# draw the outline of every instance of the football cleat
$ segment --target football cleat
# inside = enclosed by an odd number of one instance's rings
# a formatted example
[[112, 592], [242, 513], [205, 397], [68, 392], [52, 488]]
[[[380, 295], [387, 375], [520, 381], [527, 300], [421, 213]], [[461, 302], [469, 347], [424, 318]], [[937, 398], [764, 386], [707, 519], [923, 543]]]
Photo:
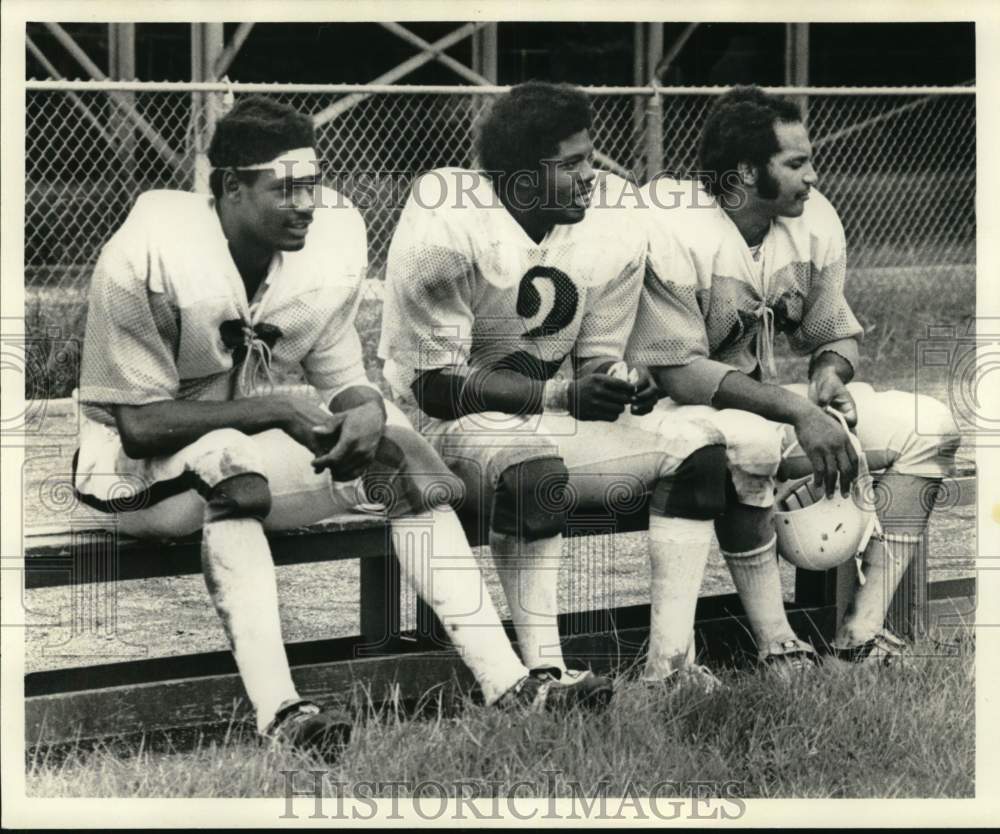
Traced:
[[770, 673], [783, 680], [788, 681], [812, 672], [817, 662], [817, 656], [815, 650], [807, 643], [795, 638], [771, 643], [768, 648], [760, 652], [758, 656], [758, 663]]
[[662, 681], [646, 681], [651, 685], [661, 685], [669, 689], [671, 693], [686, 689], [693, 689], [704, 695], [710, 695], [725, 688], [721, 680], [706, 666], [699, 664], [689, 664], [674, 670]]
[[906, 643], [886, 629], [882, 629], [872, 638], [858, 645], [847, 647], [831, 646], [831, 655], [839, 660], [851, 663], [884, 668], [902, 665], [905, 661], [908, 650]]
[[613, 685], [609, 678], [593, 674], [588, 670], [583, 671], [569, 670], [563, 671], [555, 667], [536, 667], [499, 698], [495, 705], [504, 710], [524, 710], [530, 712], [565, 712], [578, 707], [599, 711], [607, 709], [613, 694]]
[[353, 723], [345, 711], [334, 709], [325, 709], [310, 701], [300, 700], [283, 704], [271, 722], [264, 731], [263, 735], [277, 743], [283, 743], [304, 751], [315, 752], [329, 762], [335, 761], [350, 739]]

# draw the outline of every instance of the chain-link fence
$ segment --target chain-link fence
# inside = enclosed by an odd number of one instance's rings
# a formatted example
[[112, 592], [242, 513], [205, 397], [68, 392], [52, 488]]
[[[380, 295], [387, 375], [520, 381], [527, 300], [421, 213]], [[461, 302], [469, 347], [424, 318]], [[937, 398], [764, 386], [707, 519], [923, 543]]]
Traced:
[[[47, 326], [46, 305], [60, 304], [59, 323], [82, 319], [87, 281], [102, 244], [123, 221], [138, 194], [151, 188], [203, 188], [204, 153], [212, 119], [224, 110], [227, 96], [264, 92], [314, 116], [326, 180], [359, 206], [367, 223], [372, 278], [381, 277], [391, 236], [412, 179], [421, 172], [446, 165], [472, 166], [475, 123], [501, 88], [366, 87], [303, 85], [216, 85], [134, 83], [28, 82], [26, 132], [25, 282], [30, 306], [28, 329]], [[932, 297], [974, 314], [975, 190], [975, 97], [973, 88], [785, 89], [805, 105], [822, 190], [839, 210], [848, 237], [852, 283], [880, 280], [903, 292], [935, 289]], [[591, 88], [595, 117], [593, 133], [599, 163], [643, 182], [660, 169], [682, 174], [694, 168], [698, 134], [709, 107], [722, 88]], [[963, 267], [942, 282], [940, 267]]]

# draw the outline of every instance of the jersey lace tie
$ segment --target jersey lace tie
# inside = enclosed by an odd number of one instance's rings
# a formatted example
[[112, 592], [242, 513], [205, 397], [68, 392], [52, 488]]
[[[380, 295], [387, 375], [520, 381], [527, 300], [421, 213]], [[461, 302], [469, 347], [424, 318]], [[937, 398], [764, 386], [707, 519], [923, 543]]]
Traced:
[[759, 319], [760, 323], [757, 329], [755, 351], [758, 363], [765, 373], [768, 380], [776, 378], [777, 374], [774, 358], [774, 336], [775, 330], [773, 310], [764, 299], [755, 311], [755, 315]]
[[[272, 371], [272, 347], [283, 334], [280, 328], [263, 322], [252, 326], [245, 321], [235, 319], [223, 323], [220, 329], [224, 343], [233, 351], [234, 361], [234, 369], [238, 368], [235, 381], [236, 396], [245, 397], [272, 390], [275, 383]], [[258, 384], [262, 374], [267, 385]]]
[[274, 386], [274, 380], [271, 368], [272, 351], [267, 342], [252, 331], [247, 343], [247, 354], [240, 368], [238, 379], [238, 386], [240, 394], [245, 397], [251, 396], [259, 391], [258, 384], [259, 373], [262, 368], [266, 381], [265, 392], [272, 390]]

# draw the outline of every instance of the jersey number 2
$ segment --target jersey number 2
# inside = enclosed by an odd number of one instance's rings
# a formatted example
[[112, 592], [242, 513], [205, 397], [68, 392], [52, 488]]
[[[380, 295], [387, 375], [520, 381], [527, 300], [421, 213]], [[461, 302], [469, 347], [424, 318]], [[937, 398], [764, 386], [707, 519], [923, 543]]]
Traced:
[[542, 297], [536, 285], [536, 280], [545, 279], [551, 283], [553, 290], [553, 301], [541, 324], [528, 330], [523, 336], [527, 338], [535, 338], [556, 333], [568, 326], [575, 318], [578, 305], [578, 292], [572, 280], [560, 270], [550, 266], [535, 266], [527, 271], [520, 282], [516, 305], [517, 315], [528, 319], [536, 317], [541, 311]]

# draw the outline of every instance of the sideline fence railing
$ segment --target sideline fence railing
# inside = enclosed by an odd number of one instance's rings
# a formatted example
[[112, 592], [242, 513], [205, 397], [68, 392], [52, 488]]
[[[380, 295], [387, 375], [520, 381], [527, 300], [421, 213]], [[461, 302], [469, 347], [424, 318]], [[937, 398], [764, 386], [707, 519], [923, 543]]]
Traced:
[[[70, 304], [69, 322], [82, 313], [89, 274], [102, 244], [124, 219], [139, 193], [152, 188], [204, 189], [207, 177], [205, 152], [213, 124], [234, 98], [253, 93], [268, 94], [313, 116], [327, 180], [359, 206], [367, 222], [372, 277], [381, 277], [388, 246], [410, 182], [421, 172], [446, 165], [471, 166], [476, 121], [503, 87], [476, 87], [154, 82], [32, 81], [26, 82], [26, 136], [25, 275], [29, 304]], [[928, 283], [928, 271], [947, 265], [972, 265], [975, 254], [975, 87], [770, 88], [801, 103], [810, 129], [821, 190], [838, 207], [848, 238], [853, 269], [895, 269], [905, 282]], [[593, 87], [594, 135], [599, 165], [643, 182], [661, 169], [683, 176], [695, 167], [698, 134], [712, 101], [727, 87]], [[974, 312], [974, 284], [948, 281], [941, 292]], [[36, 314], [41, 328], [49, 319]]]

